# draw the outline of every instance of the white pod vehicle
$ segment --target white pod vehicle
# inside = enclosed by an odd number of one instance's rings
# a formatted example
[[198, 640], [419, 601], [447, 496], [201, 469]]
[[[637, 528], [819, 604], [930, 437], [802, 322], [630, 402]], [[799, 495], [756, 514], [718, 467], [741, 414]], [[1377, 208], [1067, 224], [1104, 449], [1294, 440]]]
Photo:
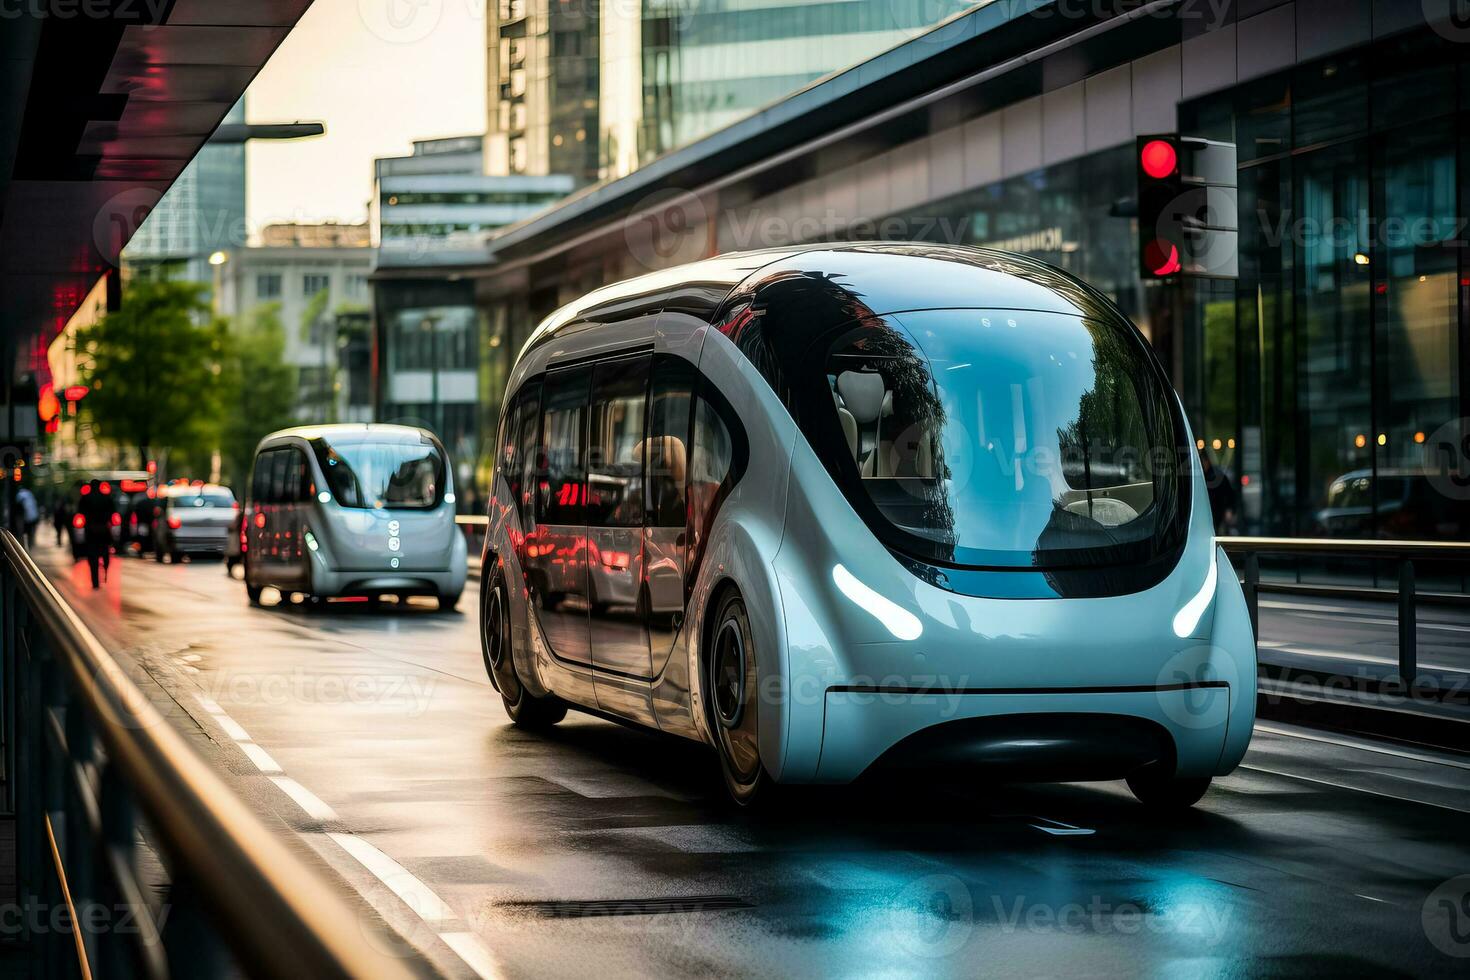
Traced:
[[420, 428], [382, 424], [347, 424], [299, 427], [270, 434], [258, 444], [240, 532], [247, 595], [256, 604], [265, 585], [315, 598], [428, 595], [436, 598], [441, 609], [453, 609], [463, 590], [468, 568], [465, 542], [455, 523], [451, 470], [444, 449], [432, 434]]
[[724, 255], [601, 289], [551, 315], [534, 333], [511, 371], [484, 560], [481, 619], [485, 662], [513, 720], [527, 727], [557, 722], [569, 706], [704, 741], [716, 748], [731, 795], [746, 803], [772, 783], [843, 783], [878, 765], [987, 772], [1028, 781], [1126, 780], [1144, 803], [1187, 807], [1242, 759], [1252, 731], [1256, 692], [1255, 645], [1240, 585], [1214, 542], [1204, 479], [1179, 402], [1143, 336], [1102, 295], [1066, 274], [1027, 258], [988, 250], [857, 243]]

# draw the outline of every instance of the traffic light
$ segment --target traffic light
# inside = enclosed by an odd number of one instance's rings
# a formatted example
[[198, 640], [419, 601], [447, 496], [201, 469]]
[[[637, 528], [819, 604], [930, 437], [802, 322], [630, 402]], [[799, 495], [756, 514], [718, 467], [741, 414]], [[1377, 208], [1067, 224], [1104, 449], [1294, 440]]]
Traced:
[[1180, 275], [1210, 278], [1236, 278], [1238, 274], [1238, 213], [1235, 145], [1227, 143], [1168, 134], [1140, 137], [1137, 142], [1138, 215], [1140, 274], [1145, 279], [1165, 279]]

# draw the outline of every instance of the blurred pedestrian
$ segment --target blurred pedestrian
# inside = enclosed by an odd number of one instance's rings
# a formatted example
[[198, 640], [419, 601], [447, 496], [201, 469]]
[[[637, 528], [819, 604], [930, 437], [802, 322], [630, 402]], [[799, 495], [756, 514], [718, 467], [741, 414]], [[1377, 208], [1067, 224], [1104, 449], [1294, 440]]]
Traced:
[[1239, 496], [1234, 479], [1224, 467], [1214, 465], [1209, 455], [1201, 451], [1201, 459], [1215, 531], [1217, 535], [1230, 535], [1236, 533], [1238, 520]]
[[52, 522], [56, 537], [56, 544], [58, 548], [62, 547], [64, 538], [71, 521], [71, 511], [67, 497], [64, 493], [59, 496], [52, 510]]
[[34, 493], [26, 486], [20, 486], [15, 497], [16, 516], [19, 533], [25, 546], [29, 550], [34, 548], [37, 528], [40, 520], [40, 508]]
[[78, 513], [83, 517], [83, 537], [82, 552], [88, 563], [93, 589], [100, 588], [100, 569], [105, 570], [110, 564], [111, 536], [111, 521], [115, 509], [111, 494], [103, 491], [101, 480], [93, 479], [83, 487]]

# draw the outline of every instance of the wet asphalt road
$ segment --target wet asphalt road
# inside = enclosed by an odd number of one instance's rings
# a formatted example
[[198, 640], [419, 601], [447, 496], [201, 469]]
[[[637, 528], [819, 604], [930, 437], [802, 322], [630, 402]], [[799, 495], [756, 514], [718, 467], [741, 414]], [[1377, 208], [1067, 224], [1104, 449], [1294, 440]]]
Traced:
[[1150, 818], [1120, 784], [1011, 787], [964, 775], [945, 785], [869, 785], [810, 793], [772, 814], [733, 814], [724, 804], [713, 757], [698, 746], [573, 714], [548, 737], [513, 730], [481, 668], [471, 586], [457, 615], [421, 606], [373, 610], [361, 604], [253, 609], [220, 564], [115, 560], [109, 583], [93, 594], [80, 567], [48, 547], [37, 556], [67, 598], [245, 799], [295, 844], [453, 977], [798, 976], [1466, 975], [1470, 947], [1470, 760], [1262, 725], [1242, 770], [1218, 781], [1194, 812], [1168, 819]]

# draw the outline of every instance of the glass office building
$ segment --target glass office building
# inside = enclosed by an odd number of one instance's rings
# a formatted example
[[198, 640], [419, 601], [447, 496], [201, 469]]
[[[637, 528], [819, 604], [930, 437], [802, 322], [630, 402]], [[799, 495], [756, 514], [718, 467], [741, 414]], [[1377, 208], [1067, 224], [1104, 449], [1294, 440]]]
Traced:
[[[703, 186], [679, 188], [698, 195], [687, 244], [710, 253], [830, 239], [900, 238], [990, 246], [1029, 254], [1074, 273], [1106, 293], [1141, 326], [1172, 374], [1204, 454], [1234, 479], [1238, 494], [1234, 532], [1299, 537], [1470, 539], [1470, 486], [1464, 486], [1470, 407], [1470, 229], [1464, 216], [1470, 171], [1470, 34], [1450, 17], [1425, 20], [1429, 6], [1372, 0], [1241, 0], [1209, 22], [1181, 7], [1169, 18], [1116, 19], [1098, 36], [1065, 19], [1030, 19], [1023, 5], [990, 4], [962, 16], [972, 31], [942, 30], [864, 64], [866, 90], [833, 78], [804, 89], [783, 106], [790, 131], [773, 138], [752, 118], [676, 151], [679, 166], [701, 168]], [[1139, 272], [1135, 139], [1162, 132], [1229, 142], [1237, 147], [1238, 278], [1145, 280]], [[612, 202], [645, 208], [658, 178], [638, 172], [606, 189], [603, 206], [613, 217], [589, 226], [572, 205], [549, 212], [493, 254], [476, 294], [493, 318], [505, 319], [512, 347], [538, 317], [592, 287], [699, 255], [671, 249], [667, 258], [632, 254]], [[739, 156], [756, 139], [774, 163]], [[1048, 29], [1053, 47], [1037, 48], [1036, 34]]]

